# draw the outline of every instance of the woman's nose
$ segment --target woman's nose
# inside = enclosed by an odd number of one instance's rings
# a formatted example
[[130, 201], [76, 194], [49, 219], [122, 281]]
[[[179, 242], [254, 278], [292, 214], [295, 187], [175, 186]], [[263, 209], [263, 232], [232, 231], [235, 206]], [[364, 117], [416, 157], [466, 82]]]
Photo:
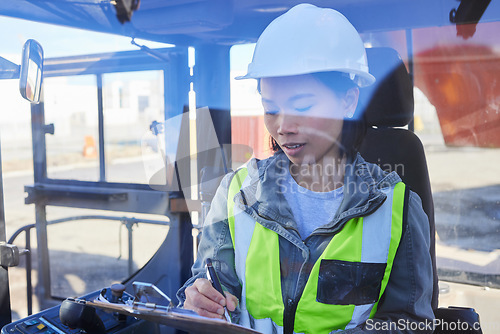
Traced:
[[285, 112], [281, 112], [279, 115], [278, 120], [278, 134], [282, 134], [280, 135], [286, 134], [297, 133], [299, 128], [299, 116], [289, 114], [289, 113]]

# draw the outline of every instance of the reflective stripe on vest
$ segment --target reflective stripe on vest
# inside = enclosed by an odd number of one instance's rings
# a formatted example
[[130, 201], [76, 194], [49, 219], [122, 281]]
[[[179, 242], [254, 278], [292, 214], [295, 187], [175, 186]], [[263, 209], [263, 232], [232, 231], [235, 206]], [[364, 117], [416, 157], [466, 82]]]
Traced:
[[[282, 332], [284, 306], [281, 297], [281, 280], [279, 256], [279, 243], [277, 234], [267, 229], [242, 212], [240, 208], [234, 205], [234, 198], [241, 188], [247, 186], [250, 180], [247, 176], [248, 171], [245, 167], [237, 171], [230, 184], [228, 194], [228, 222], [235, 252], [235, 267], [242, 286], [242, 295], [240, 301], [241, 314], [239, 323], [244, 326], [253, 328], [263, 333], [278, 333]], [[266, 253], [273, 256], [261, 256], [262, 249], [266, 249]], [[247, 295], [247, 291], [261, 291], [261, 294], [251, 293]], [[238, 228], [235, 228], [235, 218], [238, 218]], [[246, 271], [247, 267], [252, 269]], [[262, 290], [262, 286], [267, 287]]]
[[[333, 330], [352, 328], [363, 323], [375, 314], [379, 300], [385, 290], [402, 233], [405, 186], [401, 181], [392, 188], [385, 191], [387, 199], [372, 215], [350, 219], [345, 225], [332, 239], [313, 267], [297, 307], [295, 318], [294, 333], [329, 333]], [[234, 195], [248, 182], [247, 171], [245, 167], [237, 172], [230, 184], [228, 198], [229, 224], [235, 252], [235, 262], [236, 270], [242, 285], [242, 294], [240, 305], [242, 312], [240, 324], [264, 332], [282, 332], [284, 307], [282, 298], [279, 247], [279, 240], [277, 234], [261, 225], [234, 205]], [[332, 269], [344, 265], [354, 268], [373, 265], [382, 268], [378, 294], [373, 301], [366, 303], [356, 301], [356, 305], [337, 300], [337, 295], [333, 300], [327, 300], [332, 296], [325, 296], [326, 300], [317, 301], [320, 282], [320, 268], [323, 262], [327, 273], [328, 266], [333, 265]], [[353, 273], [363, 273], [354, 269]]]
[[[230, 230], [231, 236], [234, 236], [234, 212], [233, 214], [234, 206], [234, 199], [235, 195], [239, 192], [243, 184], [243, 181], [247, 179], [248, 171], [246, 167], [241, 169], [237, 170], [230, 183], [228, 191], [228, 203], [227, 207], [228, 213], [228, 219]], [[233, 249], [235, 245], [234, 237], [232, 237]]]

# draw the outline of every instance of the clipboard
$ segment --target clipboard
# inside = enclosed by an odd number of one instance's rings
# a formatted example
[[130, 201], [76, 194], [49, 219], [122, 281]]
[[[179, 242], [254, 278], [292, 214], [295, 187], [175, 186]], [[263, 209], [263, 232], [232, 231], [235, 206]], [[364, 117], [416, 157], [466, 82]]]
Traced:
[[[230, 323], [225, 320], [204, 317], [199, 315], [194, 311], [173, 307], [170, 305], [170, 299], [154, 285], [148, 283], [134, 282], [134, 288], [136, 291], [136, 298], [125, 303], [113, 303], [102, 298], [98, 298], [92, 301], [86, 301], [86, 304], [109, 312], [116, 312], [125, 315], [168, 326], [191, 333], [208, 334], [261, 334], [260, 332], [235, 324]], [[163, 298], [167, 298], [163, 302], [168, 302], [166, 306], [157, 303]]]

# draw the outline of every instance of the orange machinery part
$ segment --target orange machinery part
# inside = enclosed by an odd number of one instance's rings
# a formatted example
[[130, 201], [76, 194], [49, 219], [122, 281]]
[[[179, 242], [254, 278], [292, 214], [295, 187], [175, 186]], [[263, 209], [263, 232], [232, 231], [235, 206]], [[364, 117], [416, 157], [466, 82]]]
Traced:
[[415, 85], [422, 90], [436, 109], [446, 145], [457, 146], [500, 147], [500, 53], [485, 45], [465, 44], [441, 45], [418, 53], [414, 58], [415, 72]]

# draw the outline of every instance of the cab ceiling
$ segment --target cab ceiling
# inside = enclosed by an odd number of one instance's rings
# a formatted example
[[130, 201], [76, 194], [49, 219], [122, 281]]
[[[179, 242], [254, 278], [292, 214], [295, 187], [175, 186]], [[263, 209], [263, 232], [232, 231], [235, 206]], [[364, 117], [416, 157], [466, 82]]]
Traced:
[[[302, 1], [231, 0], [141, 0], [139, 9], [133, 13], [131, 21], [122, 25], [116, 17], [116, 11], [110, 0], [11, 0], [0, 2], [0, 14], [6, 16], [127, 36], [180, 45], [197, 45], [203, 43], [225, 44], [229, 45], [254, 42], [268, 23], [277, 16]], [[460, 3], [455, 0], [339, 0], [333, 1], [308, 1], [322, 7], [331, 7], [342, 12], [360, 32], [395, 30], [431, 26], [450, 25], [450, 11], [457, 8]], [[493, 21], [500, 19], [500, 7], [498, 2], [492, 1], [480, 21]]]

